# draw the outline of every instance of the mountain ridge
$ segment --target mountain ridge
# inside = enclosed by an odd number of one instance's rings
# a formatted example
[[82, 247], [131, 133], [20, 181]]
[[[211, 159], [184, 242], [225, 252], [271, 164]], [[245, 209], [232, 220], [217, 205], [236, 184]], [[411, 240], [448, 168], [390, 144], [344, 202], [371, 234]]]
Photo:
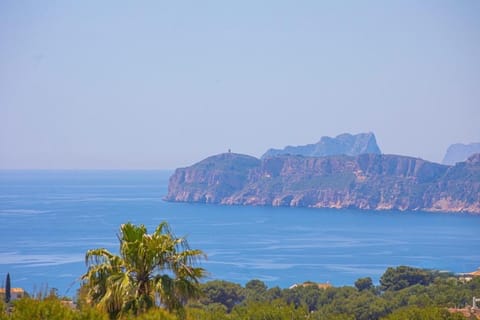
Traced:
[[297, 146], [287, 146], [282, 149], [274, 149], [272, 148], [266, 151], [260, 158], [263, 159], [280, 155], [285, 154], [309, 156], [317, 157], [322, 156], [340, 155], [342, 154], [352, 156], [368, 153], [381, 154], [380, 148], [378, 147], [375, 136], [371, 131], [367, 133], [361, 133], [353, 135], [348, 133], [341, 134], [334, 137], [323, 136], [317, 143]]
[[209, 157], [189, 167], [177, 169], [170, 179], [166, 201], [208, 203], [231, 205], [259, 205], [328, 208], [352, 208], [370, 210], [413, 210], [447, 212], [467, 212], [480, 214], [480, 154], [472, 156], [467, 161], [451, 166], [431, 162], [418, 158], [396, 155], [372, 154], [363, 154], [356, 156], [341, 155], [321, 157], [309, 157], [298, 155], [282, 155], [261, 159], [246, 155], [231, 153], [226, 153]]

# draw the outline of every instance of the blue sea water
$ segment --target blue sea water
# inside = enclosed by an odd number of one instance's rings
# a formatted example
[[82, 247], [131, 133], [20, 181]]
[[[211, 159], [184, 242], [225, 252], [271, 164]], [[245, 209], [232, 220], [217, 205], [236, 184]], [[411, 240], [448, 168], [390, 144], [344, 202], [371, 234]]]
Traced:
[[178, 236], [186, 236], [192, 248], [202, 249], [209, 257], [201, 264], [210, 273], [207, 280], [222, 279], [243, 284], [252, 279], [260, 279], [270, 286], [287, 287], [295, 283], [306, 281], [329, 282], [336, 286], [353, 284], [357, 278], [369, 276], [376, 282], [388, 266], [407, 265], [456, 272], [470, 272], [480, 267], [480, 216], [415, 212], [377, 212], [371, 211], [201, 205], [163, 202], [162, 197], [167, 193], [169, 171], [0, 171], [0, 285], [9, 271], [13, 287], [22, 287], [31, 292], [39, 292], [47, 288], [57, 288], [61, 295], [73, 296], [79, 285], [79, 277], [86, 271], [84, 255], [88, 249], [104, 247], [117, 253], [118, 245], [117, 234], [119, 225], [128, 221], [145, 224], [151, 232], [162, 221], [168, 221]]

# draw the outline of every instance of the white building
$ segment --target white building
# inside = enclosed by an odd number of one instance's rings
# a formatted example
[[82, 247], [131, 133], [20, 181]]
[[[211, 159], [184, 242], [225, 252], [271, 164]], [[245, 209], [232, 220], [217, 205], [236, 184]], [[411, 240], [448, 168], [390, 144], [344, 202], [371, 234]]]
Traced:
[[[11, 301], [12, 301], [23, 298], [25, 295], [25, 291], [21, 288], [11, 288], [10, 292], [11, 292], [10, 302]], [[3, 302], [5, 299], [5, 288], [0, 288], [0, 297], [2, 297]]]

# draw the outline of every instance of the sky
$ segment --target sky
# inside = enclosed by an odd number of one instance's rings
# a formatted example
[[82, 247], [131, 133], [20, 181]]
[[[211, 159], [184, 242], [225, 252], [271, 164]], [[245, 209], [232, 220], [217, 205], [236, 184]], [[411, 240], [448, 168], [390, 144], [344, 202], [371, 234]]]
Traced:
[[0, 5], [0, 169], [171, 169], [190, 165], [208, 156], [230, 150], [259, 157], [268, 149], [317, 142], [323, 136], [335, 136], [342, 133], [374, 132], [383, 153], [408, 155], [440, 163], [449, 144], [480, 142], [480, 0], [363, 1], [72, 1], [1, 0]]

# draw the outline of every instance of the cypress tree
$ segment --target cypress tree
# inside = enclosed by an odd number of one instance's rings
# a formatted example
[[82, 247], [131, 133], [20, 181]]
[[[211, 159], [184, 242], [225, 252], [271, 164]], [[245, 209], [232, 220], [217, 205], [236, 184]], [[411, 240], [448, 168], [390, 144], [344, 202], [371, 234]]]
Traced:
[[10, 302], [11, 296], [11, 289], [10, 276], [8, 272], [6, 277], [5, 292], [5, 302], [8, 303]]

